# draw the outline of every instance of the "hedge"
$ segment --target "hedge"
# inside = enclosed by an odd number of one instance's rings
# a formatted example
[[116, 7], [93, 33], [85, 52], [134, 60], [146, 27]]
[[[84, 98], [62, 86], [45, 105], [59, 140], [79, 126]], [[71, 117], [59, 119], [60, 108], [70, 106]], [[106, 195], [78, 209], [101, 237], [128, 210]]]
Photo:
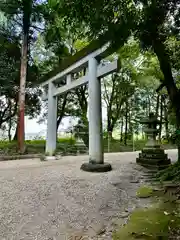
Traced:
[[[67, 138], [59, 138], [57, 141], [57, 153], [62, 153], [66, 154], [73, 153], [77, 152], [77, 150], [85, 152], [86, 151], [85, 147], [84, 149], [77, 149], [76, 142], [75, 138], [65, 137]], [[26, 146], [26, 153], [31, 154], [44, 153], [45, 151], [45, 140], [27, 140], [26, 142], [25, 140]], [[110, 144], [110, 152], [129, 152], [133, 151], [133, 142], [131, 141], [127, 141], [127, 145], [124, 145], [124, 143], [119, 141], [119, 140], [112, 139], [111, 143]], [[0, 155], [7, 155], [18, 154], [17, 142], [15, 141], [10, 142], [8, 141], [0, 141]], [[134, 150], [137, 151], [141, 150], [145, 146], [146, 140], [135, 140], [134, 143]], [[108, 152], [108, 141], [106, 137], [103, 142], [104, 148], [104, 152]], [[165, 144], [164, 143], [163, 148], [168, 149], [176, 146]]]
[[[42, 140], [27, 140], [25, 141], [26, 149], [26, 153], [44, 153], [45, 151], [45, 145], [46, 141], [41, 139]], [[15, 141], [10, 142], [8, 141], [0, 141], [0, 154], [2, 155], [6, 154], [4, 155], [18, 154], [17, 142]], [[69, 145], [70, 146], [74, 146], [76, 142], [77, 141], [73, 138], [59, 138], [57, 141], [57, 152], [65, 152]]]

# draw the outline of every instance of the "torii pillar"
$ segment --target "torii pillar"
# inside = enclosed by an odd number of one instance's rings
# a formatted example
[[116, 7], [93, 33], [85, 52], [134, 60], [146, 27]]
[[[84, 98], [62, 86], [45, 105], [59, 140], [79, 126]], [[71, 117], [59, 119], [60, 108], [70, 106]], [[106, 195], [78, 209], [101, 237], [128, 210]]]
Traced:
[[112, 168], [110, 164], [108, 163], [104, 163], [103, 145], [102, 128], [102, 116], [101, 95], [101, 83], [100, 78], [97, 77], [98, 61], [93, 56], [90, 60], [89, 58], [88, 66], [89, 88], [88, 87], [89, 97], [89, 163], [86, 163], [82, 164], [81, 169], [85, 171], [94, 172], [103, 172], [110, 171]]
[[55, 87], [53, 82], [50, 82], [48, 85], [48, 112], [47, 127], [46, 146], [46, 155], [48, 156], [47, 159], [55, 159], [55, 157], [52, 157], [55, 155], [57, 140], [57, 96], [53, 96], [53, 94], [56, 88]]
[[[44, 88], [44, 93], [43, 100], [48, 100], [48, 122], [47, 131], [46, 150], [47, 160], [55, 159], [56, 143], [57, 138], [56, 133], [57, 104], [57, 97], [73, 89], [81, 86], [87, 84], [89, 85], [89, 162], [82, 164], [81, 169], [85, 171], [96, 172], [104, 172], [109, 171], [112, 169], [110, 164], [104, 162], [102, 128], [102, 121], [101, 98], [101, 85], [100, 78], [104, 77], [118, 69], [118, 61], [109, 62], [101, 66], [97, 60], [103, 58], [104, 54], [108, 47], [108, 45], [106, 45], [101, 48], [88, 52], [84, 50], [84, 55], [81, 59], [77, 59], [68, 67], [63, 69], [58, 73], [40, 85]], [[73, 74], [82, 70], [84, 67], [88, 67], [87, 74], [75, 80], [73, 78]], [[61, 82], [62, 79], [66, 79], [66, 83], [62, 87], [57, 87], [56, 83]]]

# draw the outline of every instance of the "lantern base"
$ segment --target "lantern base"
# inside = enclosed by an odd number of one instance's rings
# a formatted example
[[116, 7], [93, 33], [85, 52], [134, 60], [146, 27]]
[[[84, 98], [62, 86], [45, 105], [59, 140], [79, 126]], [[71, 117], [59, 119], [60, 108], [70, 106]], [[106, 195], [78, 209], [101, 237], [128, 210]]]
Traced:
[[169, 159], [168, 158], [167, 154], [165, 154], [164, 150], [159, 147], [160, 148], [147, 148], [147, 147], [142, 150], [142, 153], [139, 154], [139, 158], [136, 159], [136, 162], [141, 165], [148, 168], [154, 168], [159, 170], [162, 169], [166, 168], [171, 164], [171, 160]]

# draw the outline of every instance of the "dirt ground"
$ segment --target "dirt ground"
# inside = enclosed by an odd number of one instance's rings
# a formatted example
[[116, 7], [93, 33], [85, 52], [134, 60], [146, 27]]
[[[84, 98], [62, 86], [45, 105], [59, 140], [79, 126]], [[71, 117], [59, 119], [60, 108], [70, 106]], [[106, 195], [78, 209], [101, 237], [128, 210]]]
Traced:
[[[112, 231], [127, 218], [130, 212], [135, 208], [147, 204], [147, 201], [136, 198], [136, 190], [145, 180], [142, 173], [142, 168], [136, 165], [135, 160], [138, 153], [113, 153], [111, 154], [105, 154], [105, 161], [112, 163], [113, 171], [106, 173], [90, 173], [81, 171], [80, 167], [82, 163], [88, 161], [88, 156], [63, 157], [59, 160], [54, 161], [42, 162], [38, 159], [28, 160], [18, 160], [14, 161], [0, 162], [0, 239], [3, 240], [54, 240], [77, 239], [112, 239]], [[176, 150], [169, 150], [167, 152], [172, 160], [176, 160], [177, 154]]]

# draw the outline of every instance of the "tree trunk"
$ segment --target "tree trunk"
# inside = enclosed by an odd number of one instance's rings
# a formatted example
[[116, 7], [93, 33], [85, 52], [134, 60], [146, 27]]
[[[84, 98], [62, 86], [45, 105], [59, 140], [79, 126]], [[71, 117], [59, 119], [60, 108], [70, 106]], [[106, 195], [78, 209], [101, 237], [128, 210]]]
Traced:
[[32, 6], [32, 0], [24, 0], [23, 3], [23, 24], [22, 39], [21, 56], [21, 60], [20, 79], [19, 100], [19, 104], [18, 121], [18, 146], [20, 153], [24, 154], [25, 148], [24, 142], [25, 138], [24, 119], [25, 113], [25, 98], [26, 82], [27, 72], [28, 52], [29, 33], [30, 25], [30, 21]]
[[111, 121], [111, 118], [110, 118], [108, 113], [108, 118], [107, 123], [108, 121], [107, 127], [108, 137], [110, 141], [112, 140], [112, 136], [113, 128]]
[[165, 125], [166, 138], [169, 142], [169, 127], [168, 116], [168, 112], [167, 105], [164, 105], [164, 111]]
[[17, 136], [18, 138], [17, 134], [18, 136], [18, 124], [17, 122], [15, 133], [13, 139], [13, 141], [17, 141]]
[[158, 93], [157, 97], [156, 108], [156, 117], [160, 116], [159, 115], [159, 105], [160, 99], [160, 95]]
[[58, 133], [59, 124], [60, 126], [63, 116], [62, 115], [58, 117], [57, 122], [57, 131]]
[[161, 95], [160, 100], [160, 120], [161, 124], [159, 126], [159, 142], [161, 140], [162, 128], [163, 112], [163, 98]]
[[12, 121], [11, 113], [11, 109], [12, 103], [11, 105], [11, 101], [9, 98], [9, 113], [10, 115], [8, 127], [8, 138], [10, 142], [11, 140], [11, 135]]
[[123, 129], [124, 125], [123, 118], [122, 116], [121, 127], [121, 131], [120, 142], [123, 142]]
[[129, 109], [128, 113], [129, 111], [128, 122], [129, 127], [128, 132], [128, 139], [131, 140], [132, 140], [133, 130], [133, 128], [131, 120], [131, 112], [129, 107]]
[[128, 131], [128, 101], [126, 101], [126, 108], [125, 112], [126, 110], [125, 115], [125, 133], [124, 140], [124, 144], [127, 145]]
[[[169, 56], [168, 55], [167, 53], [164, 45], [160, 38], [161, 37], [157, 35], [153, 42], [153, 45], [154, 51], [156, 54], [158, 58], [160, 65], [160, 66], [162, 73], [163, 71], [164, 79], [163, 83], [167, 90], [169, 97], [169, 98], [174, 109], [176, 114], [176, 125], [178, 131], [180, 128], [180, 103], [179, 105], [180, 99], [180, 94], [178, 89], [175, 83], [173, 78], [172, 73]], [[178, 161], [180, 161], [180, 143], [179, 139], [177, 139], [178, 153]], [[177, 136], [178, 138], [180, 137], [178, 136]]]
[[66, 104], [67, 102], [67, 94], [68, 94], [67, 92], [64, 96], [61, 110], [60, 115], [59, 117], [58, 115], [57, 124], [57, 132], [59, 127], [59, 126], [64, 116]]
[[149, 95], [148, 96], [147, 100], [148, 108], [148, 117], [151, 112], [151, 103]]
[[143, 139], [144, 141], [145, 137], [143, 129], [143, 126], [141, 126], [142, 139]]

